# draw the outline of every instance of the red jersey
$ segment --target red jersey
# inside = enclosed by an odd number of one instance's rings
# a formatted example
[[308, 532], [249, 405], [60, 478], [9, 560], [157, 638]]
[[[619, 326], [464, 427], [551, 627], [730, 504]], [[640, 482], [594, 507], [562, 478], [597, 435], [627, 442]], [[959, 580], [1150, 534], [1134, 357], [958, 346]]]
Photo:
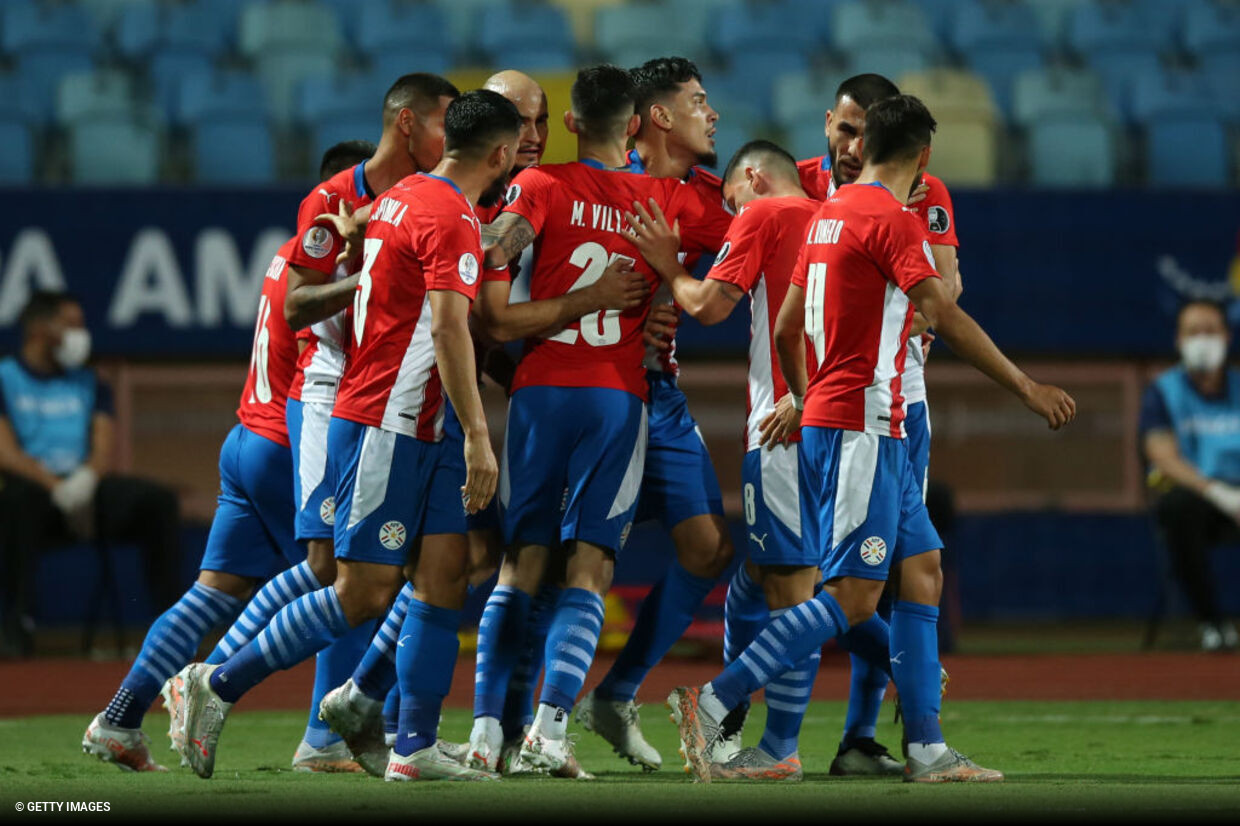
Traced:
[[[733, 217], [727, 207], [722, 194], [722, 180], [714, 174], [695, 166], [684, 181], [701, 200], [703, 212], [702, 226], [696, 228], [692, 236], [694, 246], [682, 248], [681, 263], [691, 273], [697, 272], [698, 267], [713, 258], [720, 249]], [[647, 369], [676, 376], [680, 371], [675, 357], [676, 343], [674, 337], [668, 350], [647, 346], [644, 364]], [[651, 303], [675, 305], [671, 292], [665, 283], [660, 282]], [[645, 173], [645, 165], [636, 149], [628, 153], [630, 172]], [[681, 308], [676, 307], [679, 317]]]
[[787, 386], [780, 370], [776, 353], [772, 345], [775, 322], [788, 290], [793, 271], [804, 243], [806, 225], [821, 205], [815, 200], [797, 197], [757, 198], [746, 205], [735, 218], [707, 278], [733, 284], [750, 295], [751, 324], [748, 379], [748, 412], [745, 438], [747, 451], [760, 448], [760, 422], [775, 409], [775, 402], [787, 393]]
[[[531, 301], [559, 296], [595, 283], [610, 262], [622, 257], [632, 261], [635, 270], [645, 275], [653, 290], [659, 280], [631, 241], [625, 216], [634, 201], [644, 203], [652, 196], [663, 209], [669, 222], [681, 221], [682, 243], [691, 248], [704, 243], [698, 233], [704, 222], [702, 202], [686, 184], [672, 179], [658, 179], [625, 171], [607, 170], [589, 161], [527, 168], [514, 179], [506, 209], [527, 219], [537, 234], [530, 284]], [[645, 400], [649, 396], [643, 363], [642, 329], [650, 306], [649, 300], [638, 307], [623, 312], [612, 310], [593, 313], [544, 338], [527, 339], [513, 384], [513, 392], [526, 386], [598, 387], [625, 390]]]
[[904, 403], [901, 384], [914, 309], [905, 293], [926, 278], [937, 277], [928, 240], [919, 221], [890, 191], [878, 184], [848, 185], [823, 203], [808, 225], [807, 239], [794, 270], [792, 282], [805, 289], [805, 330], [809, 343], [809, 382], [801, 424], [866, 432], [903, 439]]
[[831, 175], [831, 168], [830, 155], [798, 161], [797, 166], [802, 188], [810, 198], [820, 201], [824, 200], [835, 191], [834, 181]]
[[296, 237], [286, 242], [278, 251], [269, 266], [263, 280], [255, 329], [250, 366], [237, 413], [239, 420], [247, 429], [285, 446], [290, 446], [285, 415], [287, 396], [296, 368], [298, 352], [294, 333], [283, 317], [283, 309], [287, 286], [287, 261], [297, 243]]
[[[318, 220], [317, 215], [338, 213], [341, 202], [347, 203], [354, 211], [370, 203], [375, 197], [364, 179], [365, 162], [340, 172], [317, 186], [301, 203], [298, 214], [297, 242], [289, 259], [289, 264], [327, 274], [336, 281], [353, 273], [336, 264], [336, 256], [343, 250], [343, 240], [331, 222]], [[298, 332], [298, 338], [308, 342], [298, 358], [297, 372], [290, 390], [290, 397], [305, 402], [333, 403], [345, 363], [346, 310]]]
[[354, 300], [350, 358], [340, 384], [333, 416], [434, 442], [442, 439], [443, 397], [432, 338], [429, 290], [452, 290], [473, 300], [477, 293], [482, 257], [480, 224], [467, 199], [450, 179], [417, 173], [402, 180], [376, 201], [366, 231], [363, 250], [363, 264]]

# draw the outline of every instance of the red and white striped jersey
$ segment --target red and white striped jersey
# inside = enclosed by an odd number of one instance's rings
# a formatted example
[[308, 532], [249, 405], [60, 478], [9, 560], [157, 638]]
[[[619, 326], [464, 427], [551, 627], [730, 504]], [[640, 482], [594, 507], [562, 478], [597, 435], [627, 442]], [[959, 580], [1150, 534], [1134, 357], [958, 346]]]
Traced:
[[[317, 215], [338, 213], [342, 200], [355, 211], [375, 199], [364, 178], [365, 161], [335, 175], [319, 185], [302, 200], [298, 213], [297, 242], [289, 259], [290, 265], [313, 270], [330, 275], [335, 281], [354, 273], [335, 263], [336, 257], [343, 248], [343, 240], [331, 222], [318, 220]], [[335, 399], [338, 385], [344, 369], [348, 322], [346, 310], [298, 332], [298, 339], [308, 342], [298, 358], [298, 370], [289, 393], [290, 397], [301, 401], [331, 404]]]
[[480, 224], [468, 200], [450, 179], [420, 173], [405, 178], [380, 197], [373, 208], [363, 244], [363, 262], [353, 306], [350, 358], [341, 381], [333, 416], [430, 441], [442, 439], [443, 396], [431, 333], [430, 290], [451, 290], [473, 300], [477, 295], [482, 259]]
[[749, 294], [751, 314], [748, 379], [748, 411], [745, 434], [746, 450], [759, 449], [761, 421], [774, 411], [776, 401], [788, 392], [772, 343], [775, 322], [788, 290], [793, 270], [805, 241], [807, 224], [820, 207], [819, 201], [796, 196], [755, 199], [746, 205], [734, 219], [707, 278], [732, 284]]
[[801, 424], [853, 430], [903, 439], [905, 414], [902, 381], [913, 311], [906, 292], [924, 279], [937, 276], [928, 240], [920, 223], [895, 195], [879, 184], [856, 184], [844, 187], [822, 204], [808, 224], [806, 241], [793, 273], [792, 282], [805, 290], [805, 332], [810, 345], [807, 358], [810, 378]]
[[248, 429], [285, 446], [289, 446], [285, 409], [289, 390], [296, 368], [298, 353], [295, 334], [284, 319], [283, 308], [288, 284], [287, 275], [288, 258], [299, 240], [295, 236], [280, 248], [267, 269], [262, 284], [249, 370], [237, 413], [239, 421]]

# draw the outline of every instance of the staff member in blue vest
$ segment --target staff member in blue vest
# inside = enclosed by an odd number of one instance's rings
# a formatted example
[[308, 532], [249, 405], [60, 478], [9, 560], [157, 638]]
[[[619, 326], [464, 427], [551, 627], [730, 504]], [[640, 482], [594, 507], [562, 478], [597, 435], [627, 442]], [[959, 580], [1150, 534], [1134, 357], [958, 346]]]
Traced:
[[143, 553], [156, 610], [161, 610], [180, 595], [179, 501], [170, 490], [143, 480], [111, 474], [113, 420], [111, 392], [87, 365], [91, 342], [80, 303], [68, 293], [36, 291], [21, 314], [22, 342], [19, 354], [0, 360], [0, 554], [5, 654], [29, 654], [32, 647], [28, 612], [37, 552], [53, 543], [81, 539], [136, 543]]
[[1240, 543], [1240, 371], [1225, 365], [1230, 339], [1223, 308], [1213, 302], [1194, 300], [1182, 305], [1177, 318], [1177, 346], [1182, 363], [1160, 375], [1146, 391], [1141, 410], [1141, 431], [1144, 450], [1151, 467], [1152, 482], [1163, 490], [1154, 507], [1157, 521], [1175, 571], [1200, 619], [1202, 649], [1236, 648], [1238, 641], [1236, 628], [1222, 616], [1209, 562], [1209, 551], [1224, 543]]

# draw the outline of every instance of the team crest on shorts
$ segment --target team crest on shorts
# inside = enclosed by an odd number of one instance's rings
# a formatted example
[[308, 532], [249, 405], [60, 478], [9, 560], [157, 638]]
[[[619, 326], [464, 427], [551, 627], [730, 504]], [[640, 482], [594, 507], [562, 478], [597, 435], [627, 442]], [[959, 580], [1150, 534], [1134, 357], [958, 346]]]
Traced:
[[334, 525], [335, 521], [335, 501], [333, 496], [328, 496], [323, 501], [320, 506], [319, 514], [322, 521], [328, 525]]
[[875, 536], [871, 536], [862, 542], [860, 549], [860, 555], [862, 559], [867, 565], [876, 566], [882, 563], [886, 557], [887, 553], [887, 546], [885, 542], [881, 537]]
[[384, 523], [379, 530], [379, 539], [384, 548], [395, 551], [398, 550], [405, 544], [407, 536], [405, 526], [399, 521], [392, 520]]
[[307, 230], [302, 239], [302, 247], [306, 254], [312, 258], [320, 259], [326, 256], [331, 250], [333, 245], [332, 236], [329, 230], [321, 226], [315, 226]]
[[631, 531], [632, 525], [632, 521], [625, 524], [621, 532], [619, 542], [620, 548], [622, 549], [626, 543]]

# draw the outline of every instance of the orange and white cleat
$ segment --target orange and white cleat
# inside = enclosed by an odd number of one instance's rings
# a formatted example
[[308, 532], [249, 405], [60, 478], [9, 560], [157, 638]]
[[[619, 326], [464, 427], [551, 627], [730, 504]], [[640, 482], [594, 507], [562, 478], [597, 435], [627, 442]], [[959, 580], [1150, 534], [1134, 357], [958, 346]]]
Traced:
[[713, 748], [722, 736], [722, 724], [701, 707], [701, 689], [693, 687], [677, 687], [670, 693], [667, 702], [673, 722], [679, 727], [681, 745], [681, 751], [696, 781], [707, 783], [711, 782], [711, 773], [709, 756]]
[[183, 714], [184, 710], [183, 693], [184, 688], [182, 675], [178, 673], [165, 681], [160, 691], [163, 704], [169, 715], [169, 726], [168, 735], [170, 742], [170, 749], [179, 753], [184, 742], [183, 729]]
[[910, 756], [904, 770], [904, 781], [924, 783], [966, 782], [1000, 782], [1004, 780], [1004, 774], [1000, 771], [981, 767], [954, 749], [948, 747], [939, 758], [928, 764], [923, 763]]
[[315, 748], [303, 740], [299, 745], [292, 760], [292, 771], [307, 773], [356, 773], [365, 771], [353, 757], [346, 743], [340, 740], [324, 748]]
[[804, 774], [799, 756], [796, 752], [781, 760], [777, 760], [758, 747], [745, 747], [726, 763], [711, 763], [712, 778], [718, 780], [739, 780], [781, 782], [798, 782], [803, 780]]
[[435, 743], [408, 756], [400, 756], [393, 750], [390, 754], [384, 777], [386, 782], [402, 782], [423, 780], [472, 781], [498, 781], [499, 777], [497, 773], [468, 767], [442, 752]]
[[127, 729], [110, 725], [101, 712], [92, 721], [85, 732], [82, 742], [83, 752], [97, 757], [102, 761], [115, 764], [124, 771], [141, 772], [166, 772], [166, 768], [152, 760], [145, 736], [140, 729]]

